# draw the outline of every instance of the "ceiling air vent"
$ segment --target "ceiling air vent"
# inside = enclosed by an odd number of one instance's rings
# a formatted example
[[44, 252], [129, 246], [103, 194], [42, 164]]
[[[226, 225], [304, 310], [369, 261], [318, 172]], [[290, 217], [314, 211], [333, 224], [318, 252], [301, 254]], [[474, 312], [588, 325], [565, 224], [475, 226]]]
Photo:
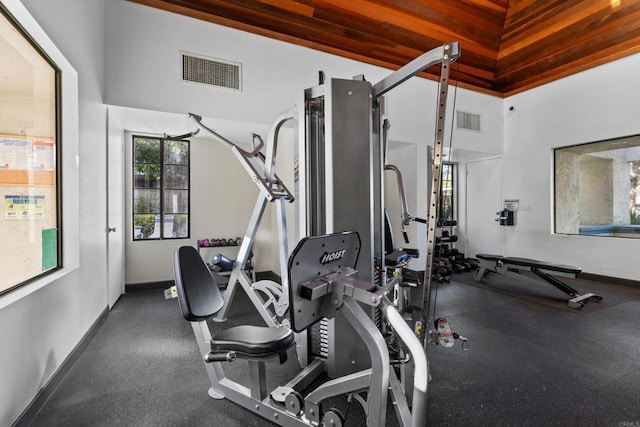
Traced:
[[241, 64], [237, 62], [223, 60], [214, 58], [210, 58], [195, 54], [182, 52], [182, 80], [186, 81], [237, 90], [241, 90]]
[[459, 111], [457, 111], [456, 119], [457, 123], [457, 128], [460, 129], [470, 130], [479, 132], [481, 130], [480, 125], [480, 114], [475, 114]]

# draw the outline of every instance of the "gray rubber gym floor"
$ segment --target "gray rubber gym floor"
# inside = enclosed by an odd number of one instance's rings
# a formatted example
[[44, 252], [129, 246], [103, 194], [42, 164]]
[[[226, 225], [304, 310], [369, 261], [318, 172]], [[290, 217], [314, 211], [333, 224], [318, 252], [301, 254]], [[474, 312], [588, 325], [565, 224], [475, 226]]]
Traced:
[[[612, 286], [610, 292], [624, 295], [620, 303], [580, 314], [460, 282], [471, 279], [468, 272], [438, 286], [437, 315], [448, 318], [454, 330], [469, 339], [469, 351], [463, 351], [458, 343], [452, 350], [434, 346], [428, 349], [433, 379], [429, 385], [428, 426], [640, 426], [640, 289]], [[135, 291], [122, 296], [76, 363], [33, 420], [31, 426], [261, 426], [270, 424], [228, 401], [213, 400], [207, 396], [208, 383], [190, 325], [182, 319], [176, 300], [165, 300], [162, 291]], [[229, 315], [229, 324], [261, 323], [247, 299], [239, 290]], [[288, 363], [282, 366], [268, 365], [269, 388], [294, 376], [298, 365], [291, 351]], [[364, 422], [359, 405], [353, 403], [346, 420], [345, 426], [361, 426]], [[229, 364], [233, 375], [242, 375], [246, 365], [239, 361]], [[393, 410], [388, 409], [387, 426], [398, 425]], [[347, 400], [335, 402], [335, 406], [345, 413]], [[223, 325], [213, 324], [214, 332]]]

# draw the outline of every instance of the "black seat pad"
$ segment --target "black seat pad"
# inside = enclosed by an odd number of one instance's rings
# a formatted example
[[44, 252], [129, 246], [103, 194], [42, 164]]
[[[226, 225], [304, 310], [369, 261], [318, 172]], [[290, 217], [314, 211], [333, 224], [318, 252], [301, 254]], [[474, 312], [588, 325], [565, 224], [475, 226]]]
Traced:
[[483, 259], [493, 261], [503, 260], [505, 258], [504, 257], [500, 255], [486, 254], [477, 254], [476, 257], [480, 259]]
[[526, 266], [531, 267], [553, 271], [574, 274], [579, 274], [581, 271], [581, 269], [577, 267], [566, 265], [554, 264], [542, 261], [532, 259], [522, 258], [518, 258], [506, 257], [508, 258], [503, 258], [503, 262], [514, 265]]
[[492, 261], [501, 261], [504, 263], [517, 266], [523, 266], [552, 271], [573, 274], [577, 275], [581, 273], [581, 268], [573, 266], [549, 263], [549, 262], [540, 261], [533, 259], [513, 257], [504, 257], [500, 255], [484, 254], [477, 254], [476, 258]]
[[386, 265], [389, 265], [394, 266], [406, 261], [409, 259], [409, 255], [405, 251], [399, 250], [394, 250], [394, 251], [390, 253], [385, 256], [385, 261]]
[[279, 354], [285, 351], [291, 346], [294, 341], [294, 336], [290, 329], [283, 327], [278, 328], [247, 325], [242, 325], [227, 329], [214, 336], [211, 342], [211, 351], [215, 353], [221, 353], [235, 351], [239, 356], [258, 357], [266, 357]]

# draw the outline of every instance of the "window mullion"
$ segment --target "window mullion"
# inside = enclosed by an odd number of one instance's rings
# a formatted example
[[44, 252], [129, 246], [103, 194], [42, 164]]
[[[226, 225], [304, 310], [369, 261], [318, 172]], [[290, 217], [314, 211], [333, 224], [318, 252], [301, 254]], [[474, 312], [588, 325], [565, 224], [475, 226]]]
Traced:
[[161, 139], [160, 142], [160, 205], [160, 240], [165, 238], [164, 234], [165, 216], [164, 202], [165, 190], [164, 186], [165, 162], [165, 139]]

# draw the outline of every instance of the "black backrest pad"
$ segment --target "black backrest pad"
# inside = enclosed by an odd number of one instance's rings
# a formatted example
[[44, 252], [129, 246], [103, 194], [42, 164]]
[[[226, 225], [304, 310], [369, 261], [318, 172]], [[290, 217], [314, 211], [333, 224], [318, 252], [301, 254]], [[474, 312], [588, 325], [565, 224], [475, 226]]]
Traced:
[[395, 243], [394, 238], [391, 221], [388, 212], [385, 208], [384, 212], [384, 216], [385, 248], [385, 254], [389, 254], [395, 251]]
[[557, 264], [525, 258], [505, 257], [504, 262], [514, 265], [523, 266], [533, 267], [550, 271], [554, 271], [578, 275], [581, 273], [581, 268], [573, 266]]
[[476, 258], [481, 259], [483, 259], [492, 261], [496, 261], [504, 259], [504, 257], [500, 255], [488, 254], [476, 254]]
[[208, 319], [217, 313], [223, 306], [224, 302], [221, 294], [211, 275], [209, 269], [195, 248], [191, 246], [183, 246], [174, 252], [174, 270], [175, 282], [178, 293], [178, 298], [183, 315], [187, 321], [200, 321]]

